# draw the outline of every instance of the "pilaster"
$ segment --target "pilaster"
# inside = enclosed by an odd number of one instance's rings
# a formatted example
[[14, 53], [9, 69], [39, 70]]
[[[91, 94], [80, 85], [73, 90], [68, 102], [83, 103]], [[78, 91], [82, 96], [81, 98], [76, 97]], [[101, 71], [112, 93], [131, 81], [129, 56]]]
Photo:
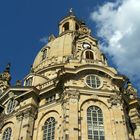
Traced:
[[134, 128], [134, 136], [136, 140], [139, 140], [140, 138], [140, 113], [137, 108], [138, 108], [139, 103], [138, 102], [138, 101], [134, 99], [135, 100], [133, 100], [128, 104], [130, 104], [130, 108], [129, 115], [131, 122]]
[[110, 104], [111, 117], [112, 125], [113, 131], [112, 129], [114, 140], [129, 140], [128, 135], [126, 124], [125, 118], [124, 116], [123, 107], [121, 99], [121, 97], [117, 95], [116, 96], [114, 95], [113, 97], [112, 95], [108, 101]]
[[63, 103], [66, 105], [64, 111], [65, 109], [64, 113], [65, 112], [64, 118], [65, 126], [64, 124], [65, 128], [65, 135], [64, 139], [66, 140], [70, 139], [68, 140], [78, 140], [79, 133], [78, 122], [78, 106], [79, 94], [80, 96], [79, 91], [75, 90], [67, 90], [69, 91], [65, 91], [65, 96], [66, 100], [65, 101], [67, 102]]
[[16, 117], [18, 122], [17, 123], [18, 125], [17, 126], [18, 131], [19, 129], [19, 133], [17, 137], [18, 137], [18, 140], [32, 140], [33, 133], [34, 127], [34, 122], [36, 117], [36, 113], [37, 113], [35, 109], [31, 107], [32, 108], [28, 108], [24, 110], [19, 113], [18, 113]]

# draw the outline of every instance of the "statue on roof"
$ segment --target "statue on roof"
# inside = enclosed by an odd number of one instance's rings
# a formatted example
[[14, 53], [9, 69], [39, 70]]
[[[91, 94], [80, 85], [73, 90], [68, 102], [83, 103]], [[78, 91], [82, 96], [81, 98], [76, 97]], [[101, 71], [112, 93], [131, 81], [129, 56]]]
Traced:
[[130, 99], [134, 99], [137, 98], [137, 91], [132, 85], [130, 81], [128, 81], [126, 91], [127, 94], [129, 95]]
[[11, 65], [12, 64], [8, 63], [5, 69], [1, 74], [0, 72], [0, 80], [7, 82], [9, 84], [11, 79], [10, 70]]

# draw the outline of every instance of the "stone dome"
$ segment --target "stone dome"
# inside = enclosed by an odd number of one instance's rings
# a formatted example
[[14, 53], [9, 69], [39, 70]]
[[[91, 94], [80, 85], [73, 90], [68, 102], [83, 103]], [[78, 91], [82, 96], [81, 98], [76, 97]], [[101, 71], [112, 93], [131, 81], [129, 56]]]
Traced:
[[39, 71], [37, 70], [44, 68], [42, 67], [47, 67], [48, 65], [52, 65], [54, 60], [54, 63], [61, 63], [66, 60], [65, 59], [65, 58], [72, 55], [72, 41], [73, 39], [72, 32], [69, 32], [69, 33], [62, 35], [56, 38], [54, 37], [50, 37], [50, 42], [43, 47], [39, 52], [36, 57], [33, 64], [33, 68], [35, 71]]
[[[50, 80], [53, 80], [66, 72], [66, 70], [70, 70], [73, 69], [73, 73], [78, 72], [78, 68], [80, 68], [86, 65], [88, 68], [92, 69], [96, 69], [96, 66], [99, 66], [98, 71], [100, 66], [106, 68], [107, 62], [105, 57], [103, 53], [100, 50], [98, 46], [97, 40], [93, 37], [91, 35], [91, 31], [82, 20], [81, 22], [77, 17], [72, 14], [70, 14], [70, 15], [61, 20], [59, 24], [59, 34], [56, 38], [53, 34], [49, 37], [48, 42], [39, 52], [36, 57], [33, 64], [32, 71], [26, 76], [24, 80], [25, 80], [24, 85], [27, 85], [31, 83], [38, 88], [45, 83]], [[108, 73], [116, 72], [115, 70], [111, 68], [107, 68], [112, 70]], [[109, 70], [104, 70], [107, 71]]]

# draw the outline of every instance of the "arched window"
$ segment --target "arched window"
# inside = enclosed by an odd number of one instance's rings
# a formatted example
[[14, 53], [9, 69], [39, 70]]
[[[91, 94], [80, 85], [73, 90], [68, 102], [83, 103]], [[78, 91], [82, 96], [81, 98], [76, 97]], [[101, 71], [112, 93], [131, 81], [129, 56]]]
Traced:
[[25, 85], [26, 86], [32, 86], [33, 77], [30, 77], [26, 80]]
[[13, 99], [11, 99], [8, 103], [6, 111], [7, 115], [8, 114], [14, 111], [15, 108], [17, 104], [17, 101]]
[[86, 59], [94, 59], [94, 56], [92, 51], [86, 51], [85, 54]]
[[64, 31], [69, 30], [69, 22], [66, 22], [63, 26]]
[[44, 127], [43, 140], [54, 140], [55, 138], [54, 139], [55, 131], [55, 119], [52, 117], [51, 117], [47, 119], [45, 123], [43, 129]]
[[102, 110], [98, 107], [96, 106], [90, 106], [87, 110], [87, 119], [88, 135], [88, 140], [103, 140], [105, 139], [104, 134], [103, 118]]
[[44, 49], [42, 52], [42, 61], [47, 58], [47, 49]]
[[75, 27], [76, 28], [74, 29], [79, 30], [79, 26], [76, 22]]
[[2, 140], [10, 140], [11, 139], [12, 129], [9, 127], [4, 131]]

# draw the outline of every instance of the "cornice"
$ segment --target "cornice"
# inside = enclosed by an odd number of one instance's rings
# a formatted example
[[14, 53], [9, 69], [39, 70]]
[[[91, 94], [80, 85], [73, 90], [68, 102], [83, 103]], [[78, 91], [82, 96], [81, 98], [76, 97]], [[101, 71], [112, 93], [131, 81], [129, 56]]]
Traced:
[[[11, 92], [13, 92], [13, 94], [16, 90], [18, 95], [13, 97], [16, 99], [17, 99], [21, 97], [26, 95], [27, 94], [31, 92], [33, 92], [38, 95], [38, 91], [39, 92], [35, 87], [12, 87], [8, 89], [0, 98], [0, 100], [1, 104], [4, 99], [4, 102], [8, 102], [6, 101], [10, 99], [8, 98], [11, 98], [9, 94]], [[20, 92], [21, 90], [22, 92], [23, 93]]]
[[75, 65], [74, 67], [74, 64], [72, 65], [73, 67], [68, 66], [70, 65], [65, 65], [64, 67], [65, 69], [65, 73], [77, 74], [82, 71], [89, 70], [87, 71], [92, 70], [94, 70], [104, 72], [104, 73], [109, 75], [111, 77], [115, 79], [119, 79], [122, 80], [125, 78], [123, 76], [117, 75], [117, 71], [116, 70], [111, 68], [111, 67], [102, 66], [93, 64], [83, 64]]
[[[59, 79], [58, 78], [50, 80], [45, 83], [41, 85], [40, 86], [40, 94], [38, 95], [41, 95], [45, 93], [50, 91], [51, 90], [55, 89], [59, 81]], [[43, 87], [43, 85], [44, 85], [44, 86]]]
[[70, 87], [68, 88], [70, 91], [73, 90], [79, 91], [81, 95], [93, 95], [93, 94], [97, 95], [101, 97], [110, 97], [110, 96], [118, 94], [118, 92], [116, 91], [110, 91], [106, 90], [94, 89], [95, 90], [91, 89], [87, 89], [78, 87], [77, 88], [75, 87]]
[[[47, 66], [43, 68], [36, 71], [34, 72], [37, 73], [39, 74], [44, 72], [47, 71], [58, 68], [63, 68], [66, 63], [61, 62], [63, 63], [59, 64], [58, 64]], [[35, 69], [36, 69], [36, 68], [35, 67]]]
[[[25, 97], [26, 96], [30, 96], [35, 97], [33, 96], [38, 97], [39, 95], [39, 90], [37, 90], [34, 86], [33, 88], [26, 92], [19, 95], [14, 98], [17, 100], [18, 100], [24, 96]], [[30, 94], [32, 92], [35, 94]]]

